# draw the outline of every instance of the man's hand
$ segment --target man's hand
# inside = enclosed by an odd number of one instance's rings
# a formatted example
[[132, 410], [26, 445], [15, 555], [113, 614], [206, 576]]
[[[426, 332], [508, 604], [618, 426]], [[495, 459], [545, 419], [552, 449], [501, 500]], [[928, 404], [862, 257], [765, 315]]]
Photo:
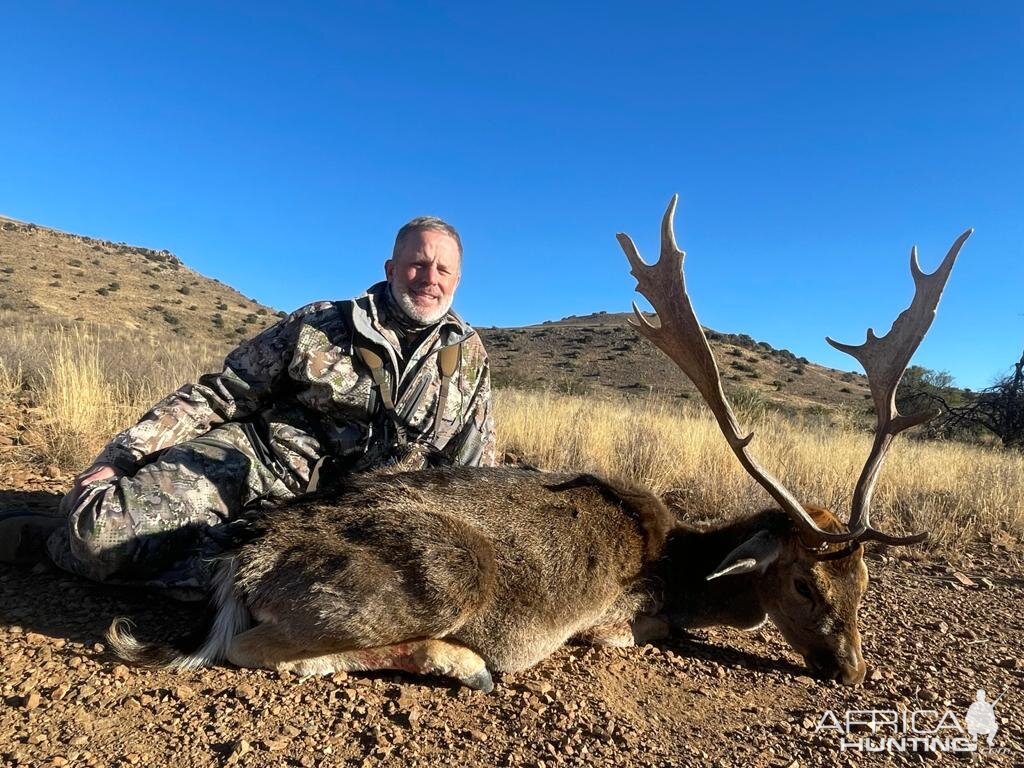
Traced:
[[67, 510], [73, 508], [80, 498], [86, 486], [93, 483], [123, 476], [124, 472], [110, 465], [97, 464], [90, 467], [76, 477], [73, 486], [62, 502], [61, 507]]
[[80, 491], [85, 485], [115, 477], [123, 476], [124, 472], [111, 465], [97, 464], [90, 467], [76, 477], [74, 487]]

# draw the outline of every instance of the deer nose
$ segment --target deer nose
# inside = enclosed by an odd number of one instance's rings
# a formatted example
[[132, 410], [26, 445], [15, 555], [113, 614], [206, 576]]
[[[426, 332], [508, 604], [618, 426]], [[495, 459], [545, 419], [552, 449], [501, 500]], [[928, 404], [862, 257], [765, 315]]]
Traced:
[[863, 682], [866, 674], [866, 665], [862, 658], [840, 659], [828, 652], [807, 654], [805, 661], [812, 672], [820, 677], [837, 681], [844, 685], [857, 685]]

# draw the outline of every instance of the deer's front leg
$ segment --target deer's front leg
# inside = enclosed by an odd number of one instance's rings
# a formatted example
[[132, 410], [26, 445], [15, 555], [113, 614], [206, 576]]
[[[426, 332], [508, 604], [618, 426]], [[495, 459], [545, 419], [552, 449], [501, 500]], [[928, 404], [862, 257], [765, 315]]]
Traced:
[[643, 614], [635, 618], [631, 624], [631, 628], [635, 643], [640, 645], [649, 643], [653, 641], [667, 639], [671, 633], [670, 623], [662, 617]]
[[625, 620], [597, 625], [575, 635], [573, 640], [580, 643], [603, 647], [629, 647], [667, 638], [670, 634], [670, 625], [664, 618], [646, 615], [640, 615], [630, 622]]
[[578, 643], [602, 647], [632, 647], [635, 643], [634, 636], [629, 623], [625, 621], [597, 625], [574, 635], [573, 640]]

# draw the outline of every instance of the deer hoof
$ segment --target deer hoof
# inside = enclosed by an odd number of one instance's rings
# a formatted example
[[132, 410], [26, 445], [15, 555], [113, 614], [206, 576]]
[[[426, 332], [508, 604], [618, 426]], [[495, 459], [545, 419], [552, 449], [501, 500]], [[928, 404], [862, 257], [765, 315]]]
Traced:
[[485, 693], [490, 693], [494, 687], [493, 681], [490, 673], [485, 666], [475, 673], [459, 678], [461, 683], [474, 690], [479, 690]]

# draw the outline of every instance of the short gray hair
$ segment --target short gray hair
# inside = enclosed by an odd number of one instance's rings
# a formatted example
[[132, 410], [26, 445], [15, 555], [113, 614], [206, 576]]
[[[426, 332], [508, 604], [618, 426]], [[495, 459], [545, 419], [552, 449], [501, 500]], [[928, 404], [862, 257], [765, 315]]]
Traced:
[[421, 216], [411, 220], [401, 227], [396, 236], [392, 258], [397, 258], [407, 236], [415, 232], [426, 231], [437, 231], [448, 235], [456, 242], [461, 266], [463, 251], [461, 239], [456, 229], [451, 225], [438, 217], [428, 216]]

